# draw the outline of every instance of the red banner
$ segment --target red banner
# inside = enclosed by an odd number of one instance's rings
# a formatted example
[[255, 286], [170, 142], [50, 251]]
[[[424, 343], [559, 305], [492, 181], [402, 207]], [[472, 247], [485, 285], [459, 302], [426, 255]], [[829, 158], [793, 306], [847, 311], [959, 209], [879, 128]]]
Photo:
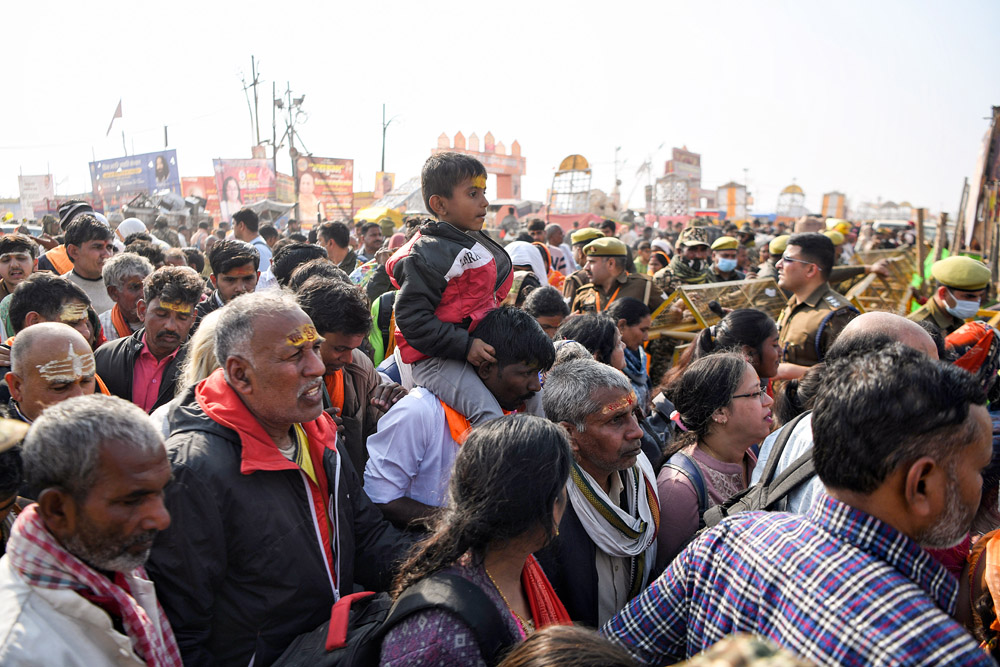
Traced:
[[275, 194], [275, 176], [271, 161], [264, 159], [221, 159], [213, 161], [216, 185], [220, 203], [220, 221], [230, 222], [232, 215], [244, 206], [266, 199], [273, 199]]
[[215, 178], [211, 176], [201, 176], [199, 177], [181, 177], [181, 181], [182, 193], [184, 197], [195, 196], [206, 200], [205, 211], [208, 215], [212, 216], [213, 220], [217, 222], [220, 218], [220, 205], [218, 192]]

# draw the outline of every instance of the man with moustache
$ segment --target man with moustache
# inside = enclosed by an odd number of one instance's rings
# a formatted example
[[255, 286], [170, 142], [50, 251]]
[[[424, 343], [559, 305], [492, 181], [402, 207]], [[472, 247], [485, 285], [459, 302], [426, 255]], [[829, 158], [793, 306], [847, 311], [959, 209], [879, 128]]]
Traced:
[[656, 481], [652, 466], [641, 449], [642, 430], [636, 420], [636, 397], [628, 377], [610, 366], [588, 359], [578, 359], [557, 365], [547, 376], [543, 402], [546, 418], [567, 428], [575, 461], [567, 487], [569, 501], [557, 531], [558, 538], [536, 556], [573, 621], [596, 628], [620, 610], [651, 581], [656, 555], [656, 535], [660, 520]]
[[166, 489], [166, 505], [175, 523], [158, 537], [148, 566], [178, 641], [185, 665], [271, 665], [296, 637], [329, 620], [332, 603], [359, 588], [385, 591], [410, 541], [384, 520], [363, 489], [349, 457], [341, 449], [334, 420], [323, 411], [323, 339], [291, 294], [277, 289], [237, 296], [220, 310], [214, 351], [221, 367], [202, 382], [187, 389], [168, 419], [172, 435], [166, 443], [175, 481]]
[[145, 326], [130, 336], [106, 343], [95, 352], [97, 371], [111, 394], [130, 400], [149, 413], [174, 398], [177, 375], [184, 357], [183, 345], [195, 321], [196, 313], [195, 309], [200, 300], [204, 283], [191, 268], [167, 266], [154, 271], [143, 282], [143, 298], [137, 302], [137, 312]]
[[964, 540], [980, 504], [983, 471], [990, 463], [993, 453], [990, 417], [981, 383], [963, 369], [941, 363], [898, 342], [872, 352], [853, 354], [829, 361], [813, 410], [814, 468], [825, 489], [805, 515], [776, 512], [749, 512], [736, 515], [696, 537], [655, 582], [601, 630], [611, 641], [621, 644], [643, 665], [672, 664], [698, 653], [728, 634], [747, 632], [783, 646], [813, 664], [866, 665], [995, 665], [993, 660], [954, 618], [959, 581], [925, 549], [951, 548]]
[[[378, 431], [368, 439], [368, 460], [364, 475], [365, 490], [389, 520], [399, 527], [423, 529], [427, 519], [445, 502], [453, 464], [459, 448], [472, 424], [470, 417], [455, 410], [453, 397], [435, 394], [424, 387], [416, 387], [392, 407], [378, 422]], [[525, 403], [541, 391], [539, 373], [549, 370], [555, 358], [554, 345], [532, 316], [520, 309], [502, 307], [488, 312], [475, 329], [476, 336], [495, 349], [496, 362], [484, 362], [474, 370], [496, 403], [491, 410], [483, 410], [496, 418], [505, 413], [525, 410]], [[474, 422], [478, 426], [489, 418]]]
[[0, 567], [0, 665], [63, 665], [73, 667], [97, 665], [180, 665], [180, 655], [172, 630], [143, 567], [157, 534], [171, 524], [162, 493], [172, 474], [161, 437], [142, 410], [119, 398], [96, 395], [75, 397], [48, 408], [29, 430], [22, 451], [25, 478], [30, 486], [40, 489], [37, 502], [26, 507], [16, 518]]

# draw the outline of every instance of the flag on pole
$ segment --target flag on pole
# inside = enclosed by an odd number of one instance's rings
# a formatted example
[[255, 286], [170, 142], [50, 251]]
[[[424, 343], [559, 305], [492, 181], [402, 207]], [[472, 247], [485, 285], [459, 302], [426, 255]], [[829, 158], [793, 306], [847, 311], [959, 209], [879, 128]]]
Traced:
[[105, 136], [109, 135], [113, 125], [114, 120], [122, 117], [122, 103], [120, 99], [111, 121], [111, 122]]

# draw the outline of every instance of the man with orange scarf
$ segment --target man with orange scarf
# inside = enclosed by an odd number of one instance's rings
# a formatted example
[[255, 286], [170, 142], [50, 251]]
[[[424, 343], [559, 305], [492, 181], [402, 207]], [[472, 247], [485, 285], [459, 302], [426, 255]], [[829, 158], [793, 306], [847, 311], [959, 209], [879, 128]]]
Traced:
[[322, 408], [324, 366], [320, 352], [323, 339], [292, 296], [281, 290], [240, 295], [220, 310], [215, 349], [221, 367], [203, 381], [187, 389], [168, 419], [173, 434], [166, 443], [174, 477], [164, 499], [174, 523], [158, 537], [148, 566], [175, 633], [185, 664], [271, 665], [298, 635], [309, 632], [330, 618], [331, 607], [340, 597], [354, 592], [356, 583], [368, 590], [386, 590], [395, 565], [411, 542], [384, 520], [363, 489], [349, 457], [339, 450], [335, 422]]
[[112, 257], [106, 261], [102, 269], [102, 274], [108, 294], [115, 304], [112, 308], [99, 314], [99, 319], [107, 341], [111, 341], [130, 336], [143, 326], [137, 312], [137, 303], [143, 296], [143, 280], [154, 270], [149, 260], [135, 253], [125, 252]]

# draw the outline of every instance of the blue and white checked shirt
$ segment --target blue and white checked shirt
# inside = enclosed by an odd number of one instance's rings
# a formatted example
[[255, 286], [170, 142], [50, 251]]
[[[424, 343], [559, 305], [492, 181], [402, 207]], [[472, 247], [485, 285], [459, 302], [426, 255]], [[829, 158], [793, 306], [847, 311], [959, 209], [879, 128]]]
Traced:
[[807, 516], [781, 513], [745, 513], [726, 520], [684, 549], [662, 576], [604, 626], [601, 632], [627, 649], [645, 665], [666, 665], [696, 654], [734, 632], [760, 635], [820, 665], [995, 665], [965, 630], [950, 617], [956, 602], [958, 581], [912, 540], [878, 519], [822, 494]]

